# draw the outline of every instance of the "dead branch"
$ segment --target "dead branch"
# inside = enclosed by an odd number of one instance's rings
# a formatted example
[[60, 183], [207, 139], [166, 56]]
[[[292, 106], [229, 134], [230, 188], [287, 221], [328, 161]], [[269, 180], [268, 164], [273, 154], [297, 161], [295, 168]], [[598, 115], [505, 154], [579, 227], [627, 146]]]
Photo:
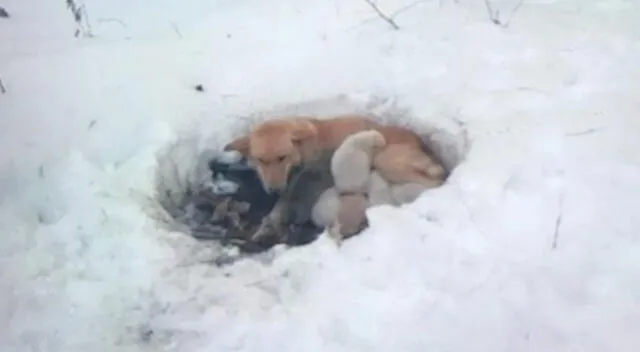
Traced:
[[5, 8], [1, 7], [0, 8], [0, 18], [10, 18], [10, 16], [8, 12]]
[[82, 13], [84, 16], [84, 24], [85, 22], [84, 28], [85, 36], [89, 37], [93, 37], [93, 34], [91, 26], [89, 19], [89, 16], [85, 5], [82, 5], [80, 9]]
[[4, 85], [2, 80], [0, 77], [0, 92], [1, 94], [5, 94], [7, 91], [5, 85]]
[[383, 13], [378, 7], [372, 0], [365, 0], [366, 3], [369, 4], [379, 17], [389, 24], [393, 29], [397, 30], [401, 29], [400, 28], [394, 20]]
[[598, 132], [604, 129], [604, 127], [599, 127], [601, 128], [592, 128], [577, 132], [574, 132], [565, 134], [565, 136], [572, 137], [580, 136], [585, 135], [591, 134], [597, 132]]
[[178, 36], [179, 38], [183, 38], [183, 37], [179, 29], [175, 23], [174, 22], [170, 22], [171, 25], [174, 31]]
[[500, 14], [498, 9], [494, 11], [492, 6], [490, 0], [485, 0], [485, 3], [489, 18], [492, 23], [503, 28], [507, 28], [509, 25], [512, 19], [523, 3], [524, 0], [521, 0], [513, 7], [507, 20], [504, 22], [500, 20]]
[[497, 25], [501, 25], [501, 24], [498, 18], [499, 13], [494, 11], [490, 2], [490, 0], [485, 0], [485, 3], [489, 18], [491, 22]]
[[85, 5], [78, 6], [74, 0], [65, 0], [67, 7], [72, 14], [74, 21], [78, 25], [74, 35], [77, 39], [81, 35], [87, 37], [93, 37], [92, 30], [90, 24], [88, 14]]
[[561, 195], [559, 201], [559, 209], [558, 214], [556, 218], [552, 246], [552, 250], [553, 250], [557, 249], [559, 236], [559, 230], [562, 223], [563, 215], [563, 211], [564, 195]]

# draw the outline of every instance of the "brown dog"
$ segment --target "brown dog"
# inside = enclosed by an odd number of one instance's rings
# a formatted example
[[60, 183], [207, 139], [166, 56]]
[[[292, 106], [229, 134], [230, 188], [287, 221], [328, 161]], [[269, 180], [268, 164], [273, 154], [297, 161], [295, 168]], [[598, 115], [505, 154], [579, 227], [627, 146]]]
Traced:
[[315, 159], [320, 151], [329, 149], [333, 151], [348, 136], [356, 132], [373, 127], [378, 125], [374, 121], [362, 116], [352, 115], [346, 115], [324, 120], [315, 119], [310, 117], [296, 117], [275, 119], [264, 122], [255, 127], [247, 136], [239, 138], [226, 145], [224, 150], [236, 150], [246, 157], [256, 169], [263, 183], [265, 190], [280, 192], [286, 187], [289, 176], [293, 167]]
[[387, 147], [378, 153], [374, 161], [374, 167], [389, 183], [394, 184], [417, 183], [429, 188], [436, 187], [442, 185], [446, 176], [446, 171], [441, 163], [428, 149], [418, 135], [414, 132], [406, 128], [398, 126], [379, 125], [375, 129], [381, 132], [387, 142]]
[[245, 156], [257, 170], [266, 191], [281, 192], [286, 186], [292, 167], [313, 160], [322, 150], [335, 150], [350, 134], [369, 129], [375, 129], [383, 135], [388, 145], [374, 159], [374, 167], [391, 183], [418, 183], [428, 187], [435, 187], [442, 184], [445, 176], [445, 170], [435, 158], [427, 152], [419, 136], [405, 127], [382, 125], [367, 117], [355, 115], [344, 115], [329, 119], [317, 119], [310, 117], [296, 117], [275, 119], [264, 122], [255, 127], [248, 135], [235, 140], [225, 146], [224, 150], [236, 150]]
[[384, 149], [377, 154], [374, 160], [374, 166], [381, 176], [391, 184], [417, 183], [429, 188], [441, 186], [444, 182], [446, 175], [444, 167], [433, 158], [426, 154], [424, 150], [416, 148], [413, 144], [388, 144]]

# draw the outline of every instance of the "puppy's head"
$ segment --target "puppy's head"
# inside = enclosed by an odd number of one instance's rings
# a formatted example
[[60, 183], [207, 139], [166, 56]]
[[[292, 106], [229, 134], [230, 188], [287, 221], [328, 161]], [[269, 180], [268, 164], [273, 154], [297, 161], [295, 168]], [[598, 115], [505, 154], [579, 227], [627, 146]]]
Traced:
[[235, 150], [246, 156], [252, 166], [256, 169], [264, 188], [268, 192], [281, 192], [287, 185], [287, 181], [293, 167], [300, 164], [304, 158], [302, 144], [316, 137], [317, 133], [315, 126], [309, 120], [297, 119], [289, 120], [274, 120], [265, 122], [255, 127], [248, 136], [237, 139], [225, 146], [225, 151]]

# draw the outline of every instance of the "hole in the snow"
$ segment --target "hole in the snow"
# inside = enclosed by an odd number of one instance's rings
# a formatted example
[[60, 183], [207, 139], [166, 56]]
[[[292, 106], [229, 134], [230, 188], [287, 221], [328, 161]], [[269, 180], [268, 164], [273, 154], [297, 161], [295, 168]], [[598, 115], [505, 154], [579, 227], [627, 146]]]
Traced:
[[[408, 127], [421, 136], [425, 145], [441, 162], [449, 174], [461, 161], [469, 146], [465, 128], [453, 118], [449, 120], [449, 127], [431, 125], [427, 120], [416, 117], [407, 109], [399, 108], [387, 99], [369, 98], [366, 102], [349, 100], [349, 97], [341, 96], [333, 99], [295, 105], [260, 113], [241, 119], [235, 118], [227, 130], [242, 130], [227, 136], [215, 136], [205, 143], [197, 138], [178, 140], [158, 157], [157, 185], [157, 200], [171, 218], [183, 231], [200, 240], [213, 241], [225, 247], [237, 248], [242, 252], [263, 252], [278, 242], [270, 238], [252, 241], [251, 237], [278, 200], [278, 196], [265, 192], [255, 171], [240, 156], [230, 152], [222, 152], [222, 147], [233, 138], [245, 132], [252, 126], [273, 117], [300, 115], [321, 117], [348, 113], [365, 115], [385, 124]], [[291, 224], [280, 231], [288, 232], [279, 238], [287, 239], [284, 243], [291, 246], [307, 244], [316, 239], [324, 230], [308, 221], [304, 223]], [[309, 192], [316, 184], [301, 182], [298, 186], [292, 186], [291, 192]], [[316, 175], [308, 175], [309, 182], [327, 183]], [[221, 264], [228, 260], [217, 257], [214, 262]], [[301, 175], [293, 173], [292, 178]]]

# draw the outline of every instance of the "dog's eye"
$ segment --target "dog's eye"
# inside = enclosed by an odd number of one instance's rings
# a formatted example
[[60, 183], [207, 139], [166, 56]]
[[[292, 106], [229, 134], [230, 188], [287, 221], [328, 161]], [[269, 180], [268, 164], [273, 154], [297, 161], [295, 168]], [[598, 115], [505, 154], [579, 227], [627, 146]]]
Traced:
[[278, 159], [279, 162], [283, 162], [286, 158], [286, 156], [279, 156]]

